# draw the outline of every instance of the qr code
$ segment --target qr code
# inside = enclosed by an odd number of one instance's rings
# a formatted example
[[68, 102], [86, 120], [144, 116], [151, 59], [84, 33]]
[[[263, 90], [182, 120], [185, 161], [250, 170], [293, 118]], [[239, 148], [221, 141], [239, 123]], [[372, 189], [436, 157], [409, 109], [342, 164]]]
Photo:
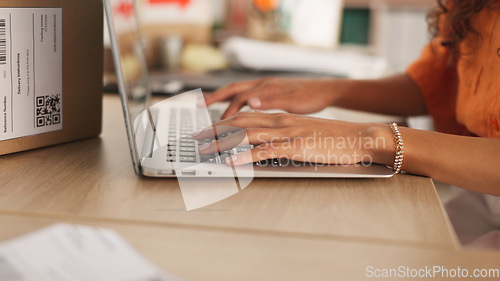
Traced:
[[53, 95], [42, 96], [36, 97], [36, 127], [42, 127], [59, 124], [61, 123], [61, 94]]

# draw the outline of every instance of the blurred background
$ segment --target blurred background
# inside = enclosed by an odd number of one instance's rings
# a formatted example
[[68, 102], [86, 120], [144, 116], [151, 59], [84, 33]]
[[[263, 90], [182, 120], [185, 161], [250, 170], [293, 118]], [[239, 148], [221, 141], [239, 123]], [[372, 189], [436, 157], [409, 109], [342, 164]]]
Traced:
[[[380, 76], [402, 71], [418, 56], [421, 49], [428, 40], [427, 27], [425, 17], [428, 10], [436, 3], [432, 0], [136, 0], [150, 68], [168, 70], [172, 72], [204, 72], [232, 67], [259, 70], [299, 71], [330, 75], [347, 76], [351, 78], [375, 78]], [[236, 37], [302, 47], [302, 50], [286, 49], [286, 51], [298, 51], [296, 66], [292, 68], [294, 58], [288, 57], [290, 63], [286, 65], [279, 61], [266, 63], [255, 62], [255, 65], [242, 62], [248, 60], [273, 59], [273, 53], [260, 52], [258, 57], [240, 58], [239, 50], [253, 45], [254, 41], [230, 41]], [[321, 54], [326, 57], [334, 56], [340, 53], [338, 66], [331, 69], [324, 67], [303, 67], [304, 49]], [[369, 70], [364, 73], [352, 74], [342, 57], [347, 56]], [[123, 14], [132, 13], [131, 1], [122, 1], [119, 8]], [[110, 56], [109, 40], [106, 40], [107, 58], [106, 69], [112, 72], [113, 66]], [[265, 49], [280, 50], [268, 45], [258, 46]], [[224, 51], [224, 44], [229, 41], [233, 43]], [[378, 64], [378, 67], [370, 67], [369, 63]]]

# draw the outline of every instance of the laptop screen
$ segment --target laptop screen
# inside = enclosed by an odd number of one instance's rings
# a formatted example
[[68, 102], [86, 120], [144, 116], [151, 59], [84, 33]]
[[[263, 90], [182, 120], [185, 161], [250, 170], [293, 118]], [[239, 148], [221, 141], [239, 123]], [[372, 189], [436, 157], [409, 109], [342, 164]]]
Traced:
[[143, 111], [148, 108], [151, 96], [151, 92], [146, 62], [142, 42], [142, 38], [134, 0], [103, 0], [113, 55], [116, 76], [123, 108], [130, 148], [136, 173], [139, 173], [139, 155], [135, 136], [145, 130], [145, 126], [141, 126], [135, 127], [136, 117]]

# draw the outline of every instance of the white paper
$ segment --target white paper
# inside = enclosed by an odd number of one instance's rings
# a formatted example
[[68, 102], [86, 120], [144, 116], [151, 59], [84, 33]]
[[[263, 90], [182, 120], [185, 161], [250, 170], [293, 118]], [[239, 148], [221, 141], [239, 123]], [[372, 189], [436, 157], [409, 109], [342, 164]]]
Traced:
[[143, 257], [115, 232], [110, 230], [85, 226], [58, 224], [4, 243], [0, 245], [0, 280], [17, 281], [89, 281], [93, 280], [106, 281], [169, 281], [178, 279], [162, 271]]
[[289, 34], [296, 44], [303, 46], [327, 48], [333, 48], [338, 45], [341, 20], [341, 13], [343, 4], [343, 0], [283, 0], [281, 10], [290, 17], [289, 30]]
[[63, 129], [62, 114], [63, 103], [62, 98], [62, 8], [0, 8], [0, 136], [0, 140], [16, 138], [55, 131]]
[[223, 51], [232, 66], [260, 70], [295, 71], [301, 71], [345, 76], [355, 79], [366, 79], [379, 78], [387, 71], [388, 67], [387, 61], [383, 58], [346, 51], [335, 51], [305, 48], [286, 44], [267, 42], [237, 37], [233, 37], [224, 42]]

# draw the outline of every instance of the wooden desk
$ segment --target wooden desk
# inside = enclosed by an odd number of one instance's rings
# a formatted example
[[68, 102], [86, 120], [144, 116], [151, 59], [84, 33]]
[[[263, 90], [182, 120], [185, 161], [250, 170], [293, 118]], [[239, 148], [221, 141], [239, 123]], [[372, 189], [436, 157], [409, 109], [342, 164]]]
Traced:
[[[0, 242], [61, 221], [71, 223], [110, 228], [116, 231], [141, 253], [165, 270], [186, 280], [218, 281], [223, 280], [271, 280], [275, 281], [332, 280], [369, 280], [374, 278], [367, 278], [367, 266], [380, 269], [398, 268], [400, 266], [407, 266], [413, 269], [436, 266], [442, 266], [447, 269], [466, 268], [471, 275], [474, 269], [499, 269], [500, 252], [459, 251], [447, 250], [395, 245], [388, 243], [355, 242], [332, 239], [328, 237], [285, 237], [271, 233], [256, 233], [194, 227], [183, 227], [96, 221], [84, 219], [60, 219], [0, 214], [0, 225], [10, 226], [0, 230]], [[434, 280], [449, 280], [438, 275]], [[408, 278], [391, 278], [388, 280], [405, 280]], [[494, 278], [482, 278], [479, 280], [499, 280]]]
[[191, 212], [185, 211], [178, 185], [175, 179], [150, 179], [135, 176], [131, 164], [118, 96], [104, 96], [104, 131], [102, 137], [53, 147], [0, 157], [0, 242], [57, 222], [75, 223], [111, 228], [118, 232], [144, 255], [168, 271], [187, 280], [365, 280], [366, 267], [393, 268], [402, 265], [416, 268], [436, 265], [451, 268], [498, 268], [499, 253], [487, 252], [456, 251], [454, 237], [431, 180], [426, 178], [404, 175], [386, 180], [325, 180], [315, 179], [293, 180], [255, 179], [251, 185], [238, 194], [216, 204]]
[[60, 219], [84, 218], [113, 223], [145, 224], [157, 227], [166, 226], [170, 227], [195, 226], [209, 230], [216, 229], [294, 237], [315, 237], [319, 239], [336, 239], [353, 242], [361, 241], [386, 244], [448, 249], [455, 248], [455, 240], [431, 180], [427, 178], [405, 175], [383, 180], [305, 179], [298, 180], [255, 179], [250, 186], [238, 194], [216, 204], [191, 212], [185, 211], [176, 179], [153, 179], [136, 177], [132, 168], [120, 104], [118, 96], [104, 95], [104, 133], [98, 138], [32, 151], [0, 157], [0, 211], [11, 214], [40, 215]]

